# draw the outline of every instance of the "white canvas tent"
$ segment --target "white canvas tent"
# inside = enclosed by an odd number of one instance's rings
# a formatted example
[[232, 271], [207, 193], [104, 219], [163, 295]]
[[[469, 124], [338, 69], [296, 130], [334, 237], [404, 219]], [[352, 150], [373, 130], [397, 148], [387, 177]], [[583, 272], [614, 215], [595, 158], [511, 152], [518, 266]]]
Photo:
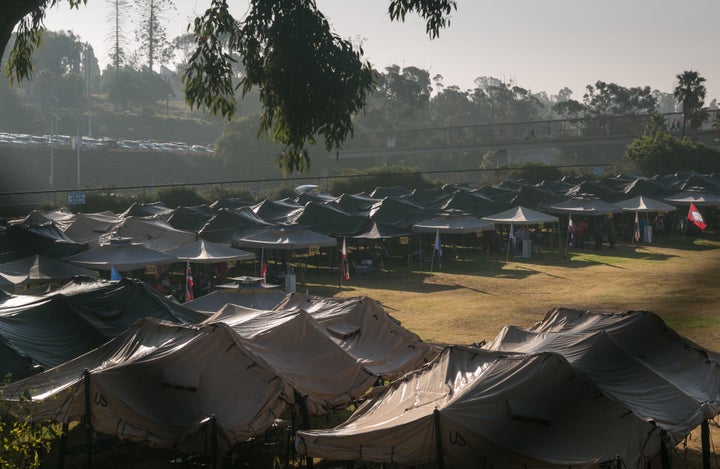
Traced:
[[275, 309], [281, 311], [288, 308], [300, 308], [307, 312], [327, 331], [327, 335], [375, 375], [388, 379], [394, 379], [423, 366], [434, 358], [440, 352], [440, 348], [424, 341], [414, 333], [401, 326], [399, 322], [388, 314], [377, 301], [367, 297], [347, 298], [325, 298], [298, 293], [288, 294]]
[[[93, 431], [122, 439], [190, 452], [203, 452], [208, 442], [204, 433], [214, 415], [220, 437], [218, 441], [220, 448], [261, 435], [293, 401], [293, 393], [287, 382], [245, 348], [234, 331], [222, 323], [199, 326], [178, 325], [146, 318], [137, 322], [122, 335], [91, 352], [55, 368], [0, 388], [5, 403], [28, 409], [33, 421], [73, 422], [81, 420], [89, 410]], [[30, 394], [30, 400], [24, 400], [25, 392]]]
[[319, 324], [307, 313], [298, 308], [270, 311], [264, 311], [233, 305], [227, 305], [205, 322], [227, 324], [238, 334], [243, 345], [284, 379], [302, 396], [311, 415], [323, 414], [342, 409], [359, 402], [378, 378], [326, 335]]
[[660, 453], [660, 429], [628, 412], [627, 408], [600, 393], [596, 387], [573, 369], [562, 356], [549, 353], [526, 355], [503, 354], [467, 347], [448, 347], [431, 366], [395, 382], [385, 393], [366, 403], [346, 422], [332, 429], [299, 431], [296, 437], [296, 449], [303, 455], [333, 460], [349, 461], [392, 462], [404, 465], [418, 465], [432, 463], [447, 469], [466, 468], [470, 462], [475, 467], [509, 467], [542, 468], [594, 467], [615, 461], [628, 467], [641, 467]]
[[615, 314], [600, 314], [587, 311], [558, 308], [548, 314], [544, 320], [529, 330], [508, 326], [485, 348], [494, 351], [532, 353], [547, 351], [562, 354], [577, 369], [594, 382], [604, 393], [630, 409], [639, 417], [653, 423], [666, 432], [671, 443], [675, 445], [706, 419], [712, 418], [720, 412], [720, 356], [706, 350], [679, 336], [666, 326], [657, 315], [644, 311]]

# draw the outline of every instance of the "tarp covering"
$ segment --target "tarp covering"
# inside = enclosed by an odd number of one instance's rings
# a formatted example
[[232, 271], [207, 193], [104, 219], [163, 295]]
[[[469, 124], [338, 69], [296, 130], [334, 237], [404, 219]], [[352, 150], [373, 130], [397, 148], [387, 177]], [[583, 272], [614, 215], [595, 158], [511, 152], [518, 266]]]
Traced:
[[80, 213], [76, 214], [65, 223], [59, 225], [66, 235], [78, 243], [85, 243], [90, 247], [94, 247], [100, 244], [100, 237], [109, 232], [112, 228], [123, 220], [123, 218], [108, 211], [103, 212], [91, 213]]
[[291, 200], [277, 201], [266, 200], [250, 207], [257, 215], [267, 222], [281, 224], [294, 223], [295, 219], [303, 212], [303, 206]]
[[326, 298], [294, 293], [286, 296], [285, 300], [277, 305], [275, 309], [281, 311], [290, 308], [298, 307], [308, 312], [328, 333], [333, 340], [375, 375], [390, 379], [401, 376], [424, 365], [435, 357], [439, 352], [439, 348], [423, 341], [415, 334], [401, 326], [398, 321], [388, 315], [379, 303], [372, 299], [365, 297], [344, 299]]
[[199, 233], [199, 237], [213, 242], [231, 244], [248, 230], [255, 230], [271, 226], [272, 224], [262, 219], [248, 207], [233, 209], [219, 209], [216, 213], [202, 228]]
[[4, 360], [0, 361], [0, 375], [11, 372], [15, 378], [29, 373], [33, 367], [49, 368], [68, 361], [101, 345], [110, 338], [120, 335], [137, 319], [143, 317], [153, 317], [173, 322], [198, 323], [209, 317], [169, 301], [142, 281], [125, 278], [119, 282], [75, 280], [50, 294], [40, 297], [33, 297], [22, 295], [9, 295], [0, 302], [0, 343], [4, 343], [17, 357], [23, 357], [21, 369], [17, 364], [12, 366]]
[[164, 252], [196, 239], [195, 233], [174, 228], [162, 218], [154, 217], [139, 218], [135, 217], [126, 217], [123, 221], [113, 227], [111, 232], [101, 238], [101, 242], [107, 243], [114, 238], [120, 238], [129, 239], [136, 243], [141, 244], [150, 249]]
[[645, 311], [616, 314], [602, 314], [585, 311], [560, 308], [549, 313], [545, 319], [530, 330], [507, 326], [486, 348], [490, 350], [529, 353], [549, 351], [561, 354], [577, 369], [594, 382], [602, 391], [634, 412], [638, 417], [651, 421], [667, 432], [672, 443], [676, 444], [704, 420], [712, 418], [720, 412], [720, 355], [709, 352], [676, 334], [655, 314]]
[[37, 255], [6, 263], [0, 265], [0, 271], [16, 272], [25, 275], [29, 281], [53, 281], [68, 280], [75, 276], [79, 276], [98, 277], [98, 272], [61, 261]]
[[147, 203], [141, 203], [135, 202], [124, 212], [120, 214], [122, 218], [129, 217], [146, 217], [158, 215], [166, 215], [171, 213], [173, 210], [163, 203], [157, 200], [157, 202]]
[[52, 222], [48, 222], [40, 225], [28, 225], [12, 224], [0, 233], [0, 262], [8, 262], [37, 254], [54, 259], [59, 259], [85, 250], [87, 246], [71, 239]]
[[132, 441], [147, 442], [158, 446], [188, 451], [204, 451], [211, 417], [215, 416], [220, 437], [218, 442], [221, 448], [261, 435], [293, 401], [293, 392], [286, 382], [250, 353], [239, 340], [239, 336], [226, 325], [219, 323], [202, 326], [179, 325], [147, 318], [137, 322], [122, 335], [89, 353], [53, 369], [0, 388], [3, 398], [10, 403], [22, 401], [25, 393], [29, 393], [32, 400], [19, 404], [30, 411], [35, 421], [49, 420], [57, 422], [77, 421], [84, 417], [86, 400], [84, 370], [89, 370], [89, 406], [93, 429], [97, 432]]
[[296, 223], [305, 227], [310, 230], [329, 236], [339, 236], [350, 235], [361, 231], [365, 229], [370, 225], [370, 221], [367, 216], [350, 214], [344, 211], [339, 204], [332, 202], [319, 203], [315, 202], [309, 202], [304, 208], [302, 212], [295, 220]]
[[202, 205], [187, 207], [182, 206], [175, 209], [170, 215], [166, 215], [166, 220], [173, 228], [194, 232], [198, 232], [214, 214], [213, 209], [208, 205]]
[[159, 251], [148, 248], [141, 244], [131, 242], [127, 239], [114, 239], [109, 242], [67, 258], [67, 262], [91, 269], [108, 271], [114, 268], [119, 271], [129, 271], [142, 268], [148, 265], [163, 265], [178, 262], [176, 258]]
[[367, 402], [347, 421], [334, 429], [299, 431], [296, 437], [296, 448], [300, 454], [332, 460], [356, 460], [416, 465], [437, 462], [440, 468], [467, 468], [470, 461], [474, 467], [508, 467], [541, 468], [594, 467], [618, 459], [628, 467], [639, 467], [656, 456], [660, 449], [660, 431], [651, 424], [629, 413], [625, 407], [602, 395], [594, 385], [579, 375], [561, 355], [547, 353], [515, 356], [466, 347], [453, 346], [446, 349], [431, 366], [397, 381], [383, 394]]

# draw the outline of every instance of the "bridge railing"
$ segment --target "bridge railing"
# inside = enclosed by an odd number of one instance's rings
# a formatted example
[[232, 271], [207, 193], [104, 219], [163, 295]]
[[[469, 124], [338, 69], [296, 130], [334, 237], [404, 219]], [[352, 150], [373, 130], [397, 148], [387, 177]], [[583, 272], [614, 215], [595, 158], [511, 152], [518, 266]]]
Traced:
[[[343, 151], [364, 150], [382, 150], [472, 146], [502, 144], [513, 144], [539, 140], [558, 141], [592, 138], [633, 137], [642, 135], [649, 115], [626, 115], [624, 116], [609, 116], [585, 118], [486, 124], [470, 126], [445, 127], [358, 133], [345, 143]], [[680, 113], [670, 113], [665, 115], [668, 125], [674, 120], [683, 119]], [[710, 116], [704, 127], [711, 127], [715, 110]]]

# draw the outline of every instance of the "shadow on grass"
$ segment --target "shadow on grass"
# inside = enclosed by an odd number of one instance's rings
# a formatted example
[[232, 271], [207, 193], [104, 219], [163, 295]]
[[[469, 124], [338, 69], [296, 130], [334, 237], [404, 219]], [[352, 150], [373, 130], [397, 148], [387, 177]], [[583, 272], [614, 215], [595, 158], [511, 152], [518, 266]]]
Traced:
[[[528, 259], [507, 257], [505, 252], [494, 252], [490, 254], [478, 254], [464, 251], [462, 257], [444, 259], [442, 267], [435, 263], [431, 266], [431, 262], [415, 263], [410, 265], [388, 261], [384, 269], [364, 274], [351, 274], [350, 280], [339, 285], [338, 272], [306, 273], [303, 280], [298, 276], [298, 291], [312, 290], [313, 295], [334, 296], [340, 291], [349, 292], [358, 289], [373, 289], [430, 293], [462, 288], [455, 282], [446, 284], [445, 275], [464, 275], [497, 279], [522, 280], [535, 275], [545, 275], [555, 278], [569, 278], [558, 274], [558, 269], [579, 269], [595, 266], [603, 266], [623, 270], [634, 262], [661, 262], [682, 256], [682, 251], [703, 251], [720, 248], [720, 242], [709, 238], [683, 238], [677, 235], [675, 239], [663, 239], [651, 245], [621, 243], [612, 248], [605, 246], [601, 249], [573, 249], [566, 252], [564, 247], [545, 248], [541, 256]], [[669, 249], [679, 251], [670, 253]]]

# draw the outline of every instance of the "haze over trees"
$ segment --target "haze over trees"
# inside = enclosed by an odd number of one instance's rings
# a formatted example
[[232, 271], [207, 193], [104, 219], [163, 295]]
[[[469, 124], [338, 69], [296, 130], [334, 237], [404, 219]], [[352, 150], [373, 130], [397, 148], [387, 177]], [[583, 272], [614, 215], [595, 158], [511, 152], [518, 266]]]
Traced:
[[[628, 87], [600, 80], [588, 85], [581, 100], [572, 100], [572, 91], [564, 87], [555, 94], [523, 88], [511, 80], [480, 76], [472, 89], [464, 90], [419, 67], [394, 65], [375, 71], [363, 60], [361, 47], [336, 36], [312, 1], [293, 2], [290, 6], [275, 0], [254, 0], [242, 25], [228, 14], [226, 1], [218, 1], [193, 23], [192, 32], [167, 41], [162, 34], [162, 10], [173, 5], [167, 0], [143, 0], [141, 4], [148, 12], [142, 53], [129, 54], [121, 45], [122, 15], [114, 15], [113, 63], [101, 74], [94, 53], [71, 32], [45, 32], [42, 47], [37, 49], [44, 9], [62, 0], [45, 0], [35, 7], [23, 6], [31, 15], [22, 20], [7, 58], [8, 72], [15, 81], [32, 76], [32, 81], [19, 81], [23, 98], [9, 103], [26, 103], [28, 98], [42, 110], [36, 121], [49, 120], [47, 111], [58, 113], [66, 128], [89, 108], [90, 94], [96, 108], [108, 102], [115, 113], [131, 113], [152, 120], [175, 112], [169, 103], [175, 96], [187, 100], [192, 108], [173, 106], [186, 116], [210, 118], [197, 110], [207, 110], [229, 119], [214, 155], [240, 174], [271, 171], [274, 164], [286, 172], [310, 170], [309, 148], [340, 149], [353, 145], [353, 135], [414, 129], [506, 124], [554, 119], [583, 119], [583, 135], [601, 135], [635, 126], [642, 132], [642, 120], [617, 117], [683, 110], [683, 121], [696, 130], [707, 117], [703, 79], [698, 72], [682, 72], [673, 94], [644, 87]], [[454, 1], [388, 1], [391, 19], [402, 20], [407, 13], [416, 13], [425, 19], [427, 33], [434, 38], [447, 23]], [[625, 149], [607, 146], [567, 148], [559, 153], [558, 161], [565, 164], [622, 163]], [[434, 168], [463, 168], [482, 160], [484, 155], [437, 155], [428, 166]], [[124, 131], [138, 132], [138, 123], [127, 114], [127, 125], [116, 116], [105, 128], [119, 139]], [[170, 60], [179, 75], [160, 75], [152, 70], [160, 60]], [[503, 164], [503, 158], [485, 157], [487, 164]], [[125, 0], [110, 0], [120, 14]], [[247, 141], [259, 135], [263, 143]], [[144, 122], [144, 132], [152, 132], [150, 125]], [[81, 4], [82, 0], [70, 0], [71, 4]], [[416, 162], [408, 158], [399, 164]], [[324, 166], [320, 158], [313, 163]]]

